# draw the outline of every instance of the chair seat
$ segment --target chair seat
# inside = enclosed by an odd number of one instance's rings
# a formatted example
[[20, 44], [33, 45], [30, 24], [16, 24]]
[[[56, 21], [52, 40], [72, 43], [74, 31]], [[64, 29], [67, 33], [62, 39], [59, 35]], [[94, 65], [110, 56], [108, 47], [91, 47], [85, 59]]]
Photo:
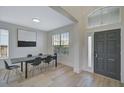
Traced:
[[27, 61], [27, 63], [31, 63], [30, 64], [34, 62], [34, 60], [30, 60], [32, 61]]
[[35, 62], [30, 65], [36, 66], [40, 64], [40, 63]]
[[36, 66], [40, 64], [42, 60], [40, 57], [39, 57], [35, 58], [35, 59], [31, 65]]
[[49, 64], [53, 59], [54, 58], [50, 55], [48, 55], [46, 59], [45, 58], [44, 63], [48, 63]]
[[20, 68], [20, 66], [16, 65], [12, 65], [11, 67], [10, 65], [8, 69], [10, 70]]
[[45, 61], [42, 62], [44, 63], [48, 63], [49, 64], [51, 62]]

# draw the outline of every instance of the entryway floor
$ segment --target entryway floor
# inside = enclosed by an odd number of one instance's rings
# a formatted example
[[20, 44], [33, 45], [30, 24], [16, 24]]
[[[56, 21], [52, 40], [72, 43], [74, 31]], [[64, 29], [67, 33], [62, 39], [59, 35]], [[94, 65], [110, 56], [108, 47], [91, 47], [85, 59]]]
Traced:
[[11, 81], [10, 80], [8, 84], [6, 84], [6, 82], [1, 80], [0, 83], [0, 87], [120, 87], [124, 86], [124, 84], [121, 84], [120, 81], [109, 78], [104, 76], [83, 71], [80, 74], [74, 73], [72, 68], [61, 64], [60, 65], [59, 63], [57, 68], [53, 67], [51, 67], [45, 71], [40, 72], [34, 75], [35, 76], [31, 76], [27, 79], [23, 79], [22, 81], [22, 79]]

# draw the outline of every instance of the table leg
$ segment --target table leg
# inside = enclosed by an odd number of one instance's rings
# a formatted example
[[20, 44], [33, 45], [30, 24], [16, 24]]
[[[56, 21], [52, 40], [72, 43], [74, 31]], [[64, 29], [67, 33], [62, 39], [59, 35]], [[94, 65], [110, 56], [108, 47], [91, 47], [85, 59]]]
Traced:
[[23, 62], [21, 62], [21, 72], [23, 72]]
[[57, 55], [55, 58], [55, 67], [57, 67]]
[[27, 71], [28, 73], [28, 66], [27, 68], [28, 63], [26, 61], [25, 64], [25, 77], [27, 80], [28, 75]]

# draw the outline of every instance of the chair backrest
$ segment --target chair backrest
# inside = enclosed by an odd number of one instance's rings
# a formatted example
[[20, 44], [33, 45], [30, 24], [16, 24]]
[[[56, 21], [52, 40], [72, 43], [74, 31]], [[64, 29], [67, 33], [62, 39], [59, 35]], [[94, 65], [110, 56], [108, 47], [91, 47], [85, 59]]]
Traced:
[[28, 54], [27, 57], [32, 57], [32, 54]]
[[57, 53], [54, 53], [55, 56], [57, 56]]
[[9, 66], [6, 60], [4, 60], [6, 70], [7, 69], [9, 69]]
[[[31, 55], [33, 54], [28, 54], [27, 56], [28, 58], [33, 56]], [[30, 63], [33, 63], [33, 60], [29, 61], [26, 62]]]
[[44, 54], [40, 53], [37, 55], [41, 56]]
[[46, 62], [48, 63], [52, 61], [52, 56], [50, 54], [48, 57], [47, 55]]
[[38, 58], [35, 58], [34, 63], [33, 61], [32, 65], [39, 65], [41, 63], [42, 59], [41, 57], [36, 57]]

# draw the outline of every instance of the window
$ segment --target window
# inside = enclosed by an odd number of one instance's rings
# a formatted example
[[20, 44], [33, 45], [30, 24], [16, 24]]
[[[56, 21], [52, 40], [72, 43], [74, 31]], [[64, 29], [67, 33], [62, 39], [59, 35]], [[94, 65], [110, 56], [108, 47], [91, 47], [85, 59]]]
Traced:
[[54, 52], [59, 53], [57, 54], [61, 54], [68, 55], [69, 53], [69, 32], [63, 32], [65, 33], [55, 34], [52, 36], [52, 44], [54, 48]]
[[52, 36], [52, 45], [55, 46], [60, 46], [60, 34], [56, 34]]
[[92, 37], [90, 36], [88, 36], [88, 67], [91, 67], [92, 57]]
[[56, 53], [60, 53], [60, 34], [56, 34], [52, 36], [52, 44], [54, 48], [54, 52]]
[[112, 6], [110, 7], [104, 7], [96, 10], [91, 13], [88, 17], [88, 27], [93, 27], [105, 25], [116, 23], [119, 23], [120, 21], [120, 9], [121, 8]]
[[0, 58], [4, 58], [8, 57], [8, 30], [2, 29], [0, 29]]

